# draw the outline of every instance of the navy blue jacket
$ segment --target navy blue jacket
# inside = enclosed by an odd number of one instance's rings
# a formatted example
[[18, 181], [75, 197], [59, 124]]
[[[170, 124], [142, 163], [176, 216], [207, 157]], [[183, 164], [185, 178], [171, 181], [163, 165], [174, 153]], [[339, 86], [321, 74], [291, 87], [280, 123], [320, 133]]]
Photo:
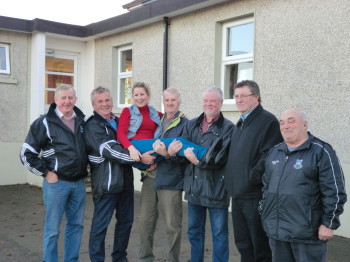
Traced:
[[339, 216], [343, 211], [343, 207], [347, 197], [345, 191], [344, 176], [336, 154], [332, 147], [328, 144], [310, 134], [308, 140], [294, 151], [290, 152], [284, 142], [272, 148], [266, 161], [266, 169], [263, 178], [264, 190], [263, 199], [260, 205], [263, 226], [268, 237], [278, 240], [292, 242], [319, 243], [318, 234], [319, 226], [322, 224], [331, 229], [337, 229], [340, 225]]
[[[154, 188], [157, 190], [158, 189], [183, 190], [184, 171], [186, 166], [187, 160], [181, 157], [172, 157], [164, 161], [160, 161], [156, 170], [156, 176], [154, 184]], [[162, 135], [163, 138], [171, 138], [178, 137], [182, 136], [183, 129], [186, 124], [189, 120], [187, 118], [183, 117], [183, 113], [178, 112], [173, 120], [171, 124], [168, 128]], [[161, 121], [163, 121], [165, 116], [164, 114]]]
[[[220, 208], [227, 208], [229, 205], [229, 196], [225, 189], [223, 170], [224, 165], [227, 159], [227, 154], [223, 154], [224, 156], [220, 161], [220, 162], [214, 165], [208, 165], [200, 160], [198, 165], [193, 165], [192, 163], [188, 163], [186, 167], [184, 183], [185, 199], [194, 204], [207, 207]], [[201, 129], [201, 125], [204, 115], [204, 113], [198, 117], [189, 121], [184, 130], [183, 137], [188, 140], [204, 147], [210, 147], [215, 140], [219, 137], [223, 139], [223, 145], [221, 150], [226, 151], [230, 143], [231, 134], [235, 127], [233, 123], [227, 119], [220, 113], [219, 119], [210, 126], [207, 132], [202, 134]]]

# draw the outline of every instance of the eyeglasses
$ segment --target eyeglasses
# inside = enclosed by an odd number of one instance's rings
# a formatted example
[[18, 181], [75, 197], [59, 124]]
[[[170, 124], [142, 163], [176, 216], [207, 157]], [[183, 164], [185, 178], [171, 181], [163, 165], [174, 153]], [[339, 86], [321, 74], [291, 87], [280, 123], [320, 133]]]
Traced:
[[253, 94], [244, 94], [240, 95], [234, 95], [235, 100], [236, 99], [241, 98], [239, 99], [244, 99], [250, 96], [255, 95]]

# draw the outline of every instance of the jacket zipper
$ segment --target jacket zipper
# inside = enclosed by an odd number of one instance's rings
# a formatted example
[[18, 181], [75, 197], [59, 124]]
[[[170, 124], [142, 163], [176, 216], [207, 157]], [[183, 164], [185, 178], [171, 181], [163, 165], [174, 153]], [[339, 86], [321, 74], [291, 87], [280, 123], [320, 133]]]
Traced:
[[285, 158], [284, 166], [283, 167], [278, 183], [276, 195], [276, 205], [277, 203], [276, 209], [277, 219], [276, 234], [278, 240], [279, 238], [279, 234], [278, 230], [279, 226], [279, 193], [280, 185], [284, 172], [286, 166], [289, 158], [288, 154]]

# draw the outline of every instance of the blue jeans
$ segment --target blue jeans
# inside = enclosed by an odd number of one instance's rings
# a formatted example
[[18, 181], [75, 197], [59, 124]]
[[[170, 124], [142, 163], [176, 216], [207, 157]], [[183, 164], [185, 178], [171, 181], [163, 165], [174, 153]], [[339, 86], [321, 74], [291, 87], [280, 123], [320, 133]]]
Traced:
[[191, 262], [203, 262], [204, 260], [205, 227], [206, 221], [206, 211], [208, 208], [210, 219], [213, 243], [213, 253], [212, 262], [227, 262], [229, 258], [228, 235], [228, 208], [216, 208], [206, 207], [189, 203], [188, 204], [188, 236], [191, 246]]
[[60, 180], [56, 183], [48, 183], [45, 178], [43, 181], [43, 196], [46, 213], [44, 228], [44, 250], [43, 261], [50, 262], [54, 262], [58, 261], [58, 239], [60, 232], [60, 224], [64, 213], [66, 217], [66, 221], [64, 239], [64, 253], [63, 258], [65, 262], [69, 262], [78, 261], [80, 245], [83, 231], [83, 223], [86, 197], [85, 184], [83, 179], [73, 182]]
[[[159, 138], [159, 140], [163, 142], [166, 146], [168, 149], [168, 147], [174, 140], [175, 139], [180, 141], [183, 145], [179, 152], [176, 154], [182, 157], [185, 157], [184, 152], [185, 149], [192, 147], [193, 149], [194, 154], [196, 155], [197, 159], [201, 160], [205, 155], [207, 149], [208, 148], [200, 146], [187, 140], [182, 137], [178, 137], [174, 138]], [[158, 139], [146, 139], [144, 140], [132, 140], [130, 141], [141, 154], [153, 150], [152, 144]], [[134, 167], [140, 169], [140, 170], [144, 170], [148, 169], [151, 165], [147, 165], [140, 162], [132, 164]], [[152, 154], [157, 157], [155, 161], [155, 163], [156, 163], [164, 159], [164, 157], [156, 153]]]
[[119, 193], [109, 194], [103, 194], [101, 198], [96, 202], [94, 200], [94, 211], [90, 233], [89, 246], [89, 254], [92, 262], [96, 262], [105, 261], [105, 239], [108, 227], [115, 209], [116, 224], [115, 225], [113, 250], [112, 255], [113, 262], [123, 262], [127, 261], [127, 255], [126, 248], [127, 250], [131, 230], [134, 218], [134, 188], [133, 186]]

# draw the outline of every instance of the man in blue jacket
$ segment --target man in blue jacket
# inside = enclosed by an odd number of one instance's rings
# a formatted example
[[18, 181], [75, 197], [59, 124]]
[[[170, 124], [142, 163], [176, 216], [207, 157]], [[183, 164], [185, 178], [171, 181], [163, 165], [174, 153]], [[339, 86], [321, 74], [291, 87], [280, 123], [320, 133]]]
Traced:
[[[182, 222], [182, 195], [184, 174], [186, 159], [182, 157], [176, 156], [176, 151], [180, 149], [180, 145], [179, 141], [175, 141], [168, 147], [168, 151], [162, 153], [167, 159], [159, 162], [157, 168], [153, 171], [144, 176], [141, 194], [140, 219], [140, 250], [139, 257], [140, 261], [144, 261], [151, 262], [156, 260], [153, 251], [154, 234], [159, 213], [164, 217], [167, 235], [168, 248], [168, 261], [175, 262], [179, 262], [181, 244]], [[161, 138], [172, 138], [181, 136], [184, 128], [188, 120], [180, 110], [181, 99], [180, 94], [175, 88], [169, 88], [163, 91], [163, 102], [165, 113], [161, 120], [162, 126], [162, 133]], [[157, 141], [154, 147], [159, 147], [159, 141]]]
[[75, 105], [77, 99], [75, 91], [71, 85], [63, 84], [56, 88], [54, 102], [50, 107], [48, 113], [40, 117], [32, 123], [24, 144], [22, 146], [20, 155], [22, 163], [34, 174], [43, 177], [43, 196], [45, 209], [46, 211], [44, 229], [44, 239], [43, 243], [44, 247], [43, 261], [58, 262], [58, 240], [61, 221], [64, 214], [66, 218], [66, 223], [64, 237], [64, 261], [78, 261], [81, 239], [83, 231], [83, 222], [86, 197], [84, 179], [87, 175], [87, 157], [83, 137], [84, 114]]
[[315, 137], [307, 131], [308, 125], [305, 113], [295, 109], [290, 109], [280, 114], [280, 128], [284, 141], [272, 148], [266, 161], [266, 168], [263, 178], [264, 192], [260, 207], [263, 225], [269, 240], [273, 255], [273, 262], [291, 262], [297, 261], [320, 262], [326, 261], [327, 241], [333, 237], [333, 233], [340, 225], [339, 216], [343, 211], [343, 207], [347, 197], [345, 191], [344, 176], [334, 149], [327, 143]]

